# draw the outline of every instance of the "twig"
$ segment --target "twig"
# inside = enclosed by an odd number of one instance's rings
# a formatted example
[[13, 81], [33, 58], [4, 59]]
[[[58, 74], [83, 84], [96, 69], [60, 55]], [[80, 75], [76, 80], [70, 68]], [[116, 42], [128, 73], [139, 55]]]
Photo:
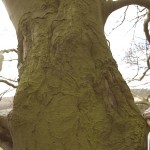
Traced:
[[9, 81], [14, 82], [19, 82], [17, 80], [9, 79], [2, 76], [0, 76], [0, 78], [2, 78]]
[[7, 49], [3, 50], [0, 50], [0, 53], [5, 53], [14, 52], [18, 53], [19, 52], [15, 49]]
[[8, 88], [10, 89], [5, 90], [4, 92], [0, 93], [0, 101], [1, 101], [4, 95], [8, 92], [12, 91], [12, 89]]
[[118, 28], [118, 27], [122, 25], [126, 18], [126, 14], [129, 7], [130, 6], [127, 6], [124, 12], [123, 19], [122, 20], [116, 27], [112, 28], [112, 29], [109, 34], [113, 33], [111, 32], [113, 31]]
[[5, 80], [0, 79], [0, 82], [2, 82], [14, 88], [17, 88], [17, 86]]
[[12, 61], [17, 60], [18, 62], [18, 59], [11, 59], [9, 60], [2, 60], [5, 61]]
[[150, 102], [146, 101], [136, 101], [135, 104], [142, 104], [150, 106]]

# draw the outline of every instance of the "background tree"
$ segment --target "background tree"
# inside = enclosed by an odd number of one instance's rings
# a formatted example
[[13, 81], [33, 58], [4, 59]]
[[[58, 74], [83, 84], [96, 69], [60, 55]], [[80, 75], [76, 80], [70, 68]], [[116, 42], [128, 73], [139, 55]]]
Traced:
[[[133, 68], [129, 70], [131, 71], [132, 69], [132, 76], [130, 73], [130, 76], [124, 76], [130, 87], [133, 88], [138, 88], [138, 85], [141, 85], [143, 89], [145, 84], [145, 87], [148, 87], [149, 84], [148, 81], [143, 77], [148, 76], [149, 66], [149, 53], [150, 55], [149, 48], [149, 32], [148, 28], [149, 18], [149, 14], [148, 10], [144, 7], [140, 7], [135, 5], [130, 7], [128, 5], [124, 11], [123, 15], [120, 15], [120, 19], [118, 16], [118, 19], [115, 24], [117, 24], [106, 34], [110, 33], [120, 27], [121, 27], [120, 32], [122, 28], [122, 30], [126, 30], [126, 34], [128, 35], [129, 33], [131, 41], [130, 45], [130, 47], [128, 43], [128, 46], [125, 51], [125, 56], [124, 55], [123, 61], [127, 64], [129, 68]], [[126, 29], [125, 29], [120, 25], [125, 24], [129, 27]], [[126, 24], [129, 22], [130, 26]], [[124, 75], [124, 73], [125, 72], [121, 71], [123, 74]], [[143, 81], [141, 82], [137, 82], [135, 81]], [[131, 12], [132, 10], [132, 15], [130, 14]], [[143, 29], [143, 31], [145, 32], [141, 33]], [[133, 14], [133, 10], [135, 11]], [[124, 52], [120, 52], [120, 53], [124, 53]], [[107, 26], [109, 25], [105, 26], [108, 28]], [[108, 38], [109, 40], [109, 35]], [[120, 67], [120, 62], [119, 65]], [[129, 83], [132, 82], [134, 83]], [[144, 82], [143, 80], [144, 78]]]
[[135, 4], [149, 8], [150, 4], [149, 0], [127, 0], [113, 1], [95, 0], [85, 1], [59, 0], [55, 1], [37, 0], [29, 1], [17, 0], [11, 1], [7, 0], [3, 0], [5, 4], [17, 32], [18, 38], [18, 52], [19, 60], [18, 64], [19, 72], [19, 83], [14, 101], [14, 108], [12, 112], [9, 116], [9, 124], [13, 142], [13, 148], [16, 150], [22, 149], [37, 150], [45, 149], [43, 150], [55, 149], [76, 150], [80, 149], [85, 150], [98, 149], [108, 150], [141, 149], [146, 150], [146, 139], [148, 131], [148, 127], [134, 103], [133, 98], [129, 89], [118, 70], [116, 63], [113, 58], [106, 40], [104, 33], [104, 25], [109, 15], [114, 11], [126, 5]]

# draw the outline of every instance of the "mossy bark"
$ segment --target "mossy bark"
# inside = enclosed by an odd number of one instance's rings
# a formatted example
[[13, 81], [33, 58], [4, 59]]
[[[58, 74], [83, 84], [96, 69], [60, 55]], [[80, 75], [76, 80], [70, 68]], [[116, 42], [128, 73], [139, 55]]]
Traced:
[[[103, 0], [53, 0], [49, 1], [41, 0], [36, 0], [36, 7], [31, 7], [30, 11], [26, 11], [19, 20], [18, 24], [14, 23], [17, 30], [19, 43], [18, 47], [19, 59], [19, 84], [14, 101], [14, 108], [12, 112], [9, 116], [9, 119], [13, 141], [14, 150], [104, 150], [146, 150], [146, 140], [148, 129], [146, 123], [134, 103], [129, 89], [118, 70], [116, 63], [112, 56], [104, 34], [103, 8]], [[31, 2], [26, 2], [26, 5]]]

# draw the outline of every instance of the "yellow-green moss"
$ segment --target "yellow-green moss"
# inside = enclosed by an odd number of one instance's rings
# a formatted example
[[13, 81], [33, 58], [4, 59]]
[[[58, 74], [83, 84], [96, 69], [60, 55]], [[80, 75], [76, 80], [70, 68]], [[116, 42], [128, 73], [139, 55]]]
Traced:
[[33, 11], [31, 8], [30, 12], [23, 15], [19, 22], [18, 34], [19, 42], [19, 55], [20, 77], [19, 84], [14, 101], [14, 109], [12, 113], [9, 117], [15, 150], [65, 150], [123, 150], [127, 149], [132, 150], [146, 150], [146, 138], [148, 130], [147, 126], [133, 102], [133, 99], [129, 90], [118, 70], [117, 66], [107, 45], [106, 39], [104, 35], [102, 14], [101, 7], [101, 2], [90, 0], [87, 2], [84, 1], [60, 0], [57, 6], [55, 1], [51, 1], [53, 5], [47, 6], [44, 10], [42, 6]]

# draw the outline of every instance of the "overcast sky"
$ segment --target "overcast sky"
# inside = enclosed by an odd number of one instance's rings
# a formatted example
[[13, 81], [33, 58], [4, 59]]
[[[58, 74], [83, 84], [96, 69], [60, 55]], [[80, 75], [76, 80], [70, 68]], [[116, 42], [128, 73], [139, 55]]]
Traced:
[[[125, 7], [122, 9], [118, 10], [111, 14], [107, 21], [105, 28], [106, 35], [108, 35], [107, 38], [110, 42], [110, 45], [112, 53], [114, 57], [118, 64], [119, 69], [122, 74], [124, 78], [124, 79], [131, 78], [136, 75], [137, 71], [137, 67], [132, 67], [128, 65], [123, 61], [123, 57], [125, 56], [125, 51], [128, 51], [131, 47], [132, 44], [133, 46], [135, 41], [137, 43], [135, 44], [142, 43], [145, 45], [145, 43], [143, 43], [145, 36], [143, 30], [143, 25], [144, 17], [136, 26], [136, 30], [133, 29], [135, 28], [132, 28], [136, 20], [134, 22], [133, 18], [136, 18], [137, 14], [137, 8], [134, 6], [130, 6], [128, 9], [124, 23], [116, 29], [114, 31], [113, 28], [114, 28], [124, 19], [123, 15], [125, 11], [126, 7]], [[145, 77], [142, 81], [135, 81], [128, 84], [131, 88], [149, 88], [150, 84], [145, 84], [149, 82], [150, 82], [149, 75], [149, 77]], [[141, 68], [140, 76], [140, 78], [143, 73], [143, 71]], [[143, 66], [146, 66], [146, 63], [144, 63]], [[108, 33], [112, 32], [111, 33], [111, 34]], [[142, 56], [145, 57], [145, 56], [146, 55]]]
[[[132, 43], [133, 37], [133, 30], [130, 30], [133, 24], [129, 20], [135, 16], [136, 16], [136, 11], [132, 6], [128, 11], [128, 19], [119, 27], [116, 30], [112, 31], [112, 29], [116, 27], [119, 23], [118, 21], [121, 15], [124, 11], [123, 10], [119, 10], [113, 13], [109, 18], [105, 27], [106, 34], [109, 35], [107, 38], [110, 42], [111, 49], [114, 57], [118, 64], [120, 70], [124, 78], [127, 78], [134, 75], [135, 74], [134, 70], [133, 72], [130, 67], [126, 65], [125, 64], [122, 59], [125, 51], [129, 48], [131, 43]], [[17, 40], [15, 31], [13, 26], [4, 7], [1, 0], [0, 1], [0, 50], [6, 49], [17, 48]], [[0, 72], [0, 76], [4, 76], [8, 78], [17, 79], [17, 61], [10, 62], [6, 61], [5, 61], [3, 66], [3, 70]], [[144, 37], [143, 30], [143, 26], [144, 25], [140, 24], [137, 27], [136, 34], [142, 37]], [[5, 55], [5, 60], [8, 60], [12, 58], [16, 58], [16, 54], [11, 53], [13, 54]], [[0, 83], [0, 91], [8, 89], [8, 88], [9, 87], [2, 83]], [[130, 86], [139, 85], [143, 83], [139, 82], [135, 82], [130, 84]], [[143, 88], [148, 88], [145, 86], [140, 86]], [[146, 78], [144, 82], [147, 82], [148, 78], [147, 80]], [[111, 34], [108, 33], [112, 32], [111, 33]]]
[[[8, 49], [17, 48], [17, 42], [16, 33], [14, 28], [9, 18], [5, 8], [1, 0], [0, 1], [0, 50]], [[4, 54], [4, 58], [6, 61], [4, 61], [2, 71], [0, 72], [0, 76], [6, 77], [7, 78], [16, 79], [18, 78], [17, 65], [17, 61], [15, 61], [11, 62], [6, 60], [9, 60], [17, 58], [17, 55], [15, 53], [11, 53], [8, 55], [9, 54]], [[0, 93], [10, 88], [10, 87], [3, 83], [0, 83]], [[7, 94], [8, 95], [13, 95], [14, 93], [14, 91]]]

